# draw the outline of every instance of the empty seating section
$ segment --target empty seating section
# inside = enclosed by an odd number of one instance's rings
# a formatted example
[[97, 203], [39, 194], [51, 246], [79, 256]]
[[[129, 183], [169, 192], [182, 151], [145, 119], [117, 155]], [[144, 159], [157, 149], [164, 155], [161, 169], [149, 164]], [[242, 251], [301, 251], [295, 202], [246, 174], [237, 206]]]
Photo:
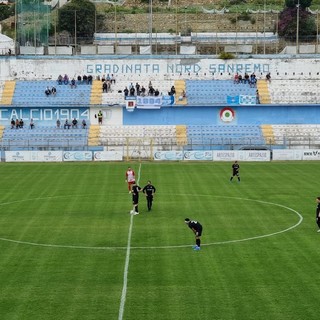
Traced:
[[31, 129], [27, 128], [19, 129], [11, 129], [8, 127], [3, 131], [2, 144], [4, 146], [11, 146], [23, 148], [31, 148], [44, 147], [60, 148], [67, 147], [65, 148], [76, 147], [83, 147], [87, 146], [88, 142], [88, 129], [60, 129], [53, 127], [42, 127]]
[[320, 86], [319, 81], [309, 80], [304, 80], [272, 80], [269, 84], [269, 88], [271, 96], [271, 102], [274, 104], [292, 104], [296, 103], [303, 104], [303, 103], [310, 104], [320, 104]]
[[247, 95], [254, 96], [256, 95], [256, 88], [252, 88], [247, 84], [234, 84], [232, 80], [203, 80], [199, 81], [195, 80], [186, 80], [186, 91], [188, 98], [188, 105], [210, 105], [215, 104], [226, 103], [227, 99], [227, 96]]
[[257, 125], [232, 125], [228, 126], [222, 125], [188, 125], [187, 128], [188, 140], [188, 144], [193, 145], [204, 145], [208, 146], [221, 145], [264, 145], [265, 142], [261, 128]]
[[[48, 105], [52, 106], [69, 105], [90, 105], [91, 85], [83, 84], [77, 85], [76, 88], [72, 88], [68, 85], [63, 84], [58, 86], [57, 81], [49, 80], [47, 81], [17, 81], [12, 101], [12, 104], [22, 106], [44, 106]], [[52, 94], [46, 97], [45, 91], [48, 86], [50, 88], [54, 86], [57, 90], [56, 96]]]
[[320, 145], [320, 125], [313, 124], [315, 125], [272, 125], [273, 132], [275, 144], [282, 145], [294, 145], [298, 146], [299, 145], [304, 146], [309, 144], [316, 145]]
[[145, 139], [148, 146], [152, 141], [152, 145], [177, 144], [176, 129], [176, 125], [133, 125], [117, 126], [101, 126], [100, 129], [99, 140], [100, 138], [100, 144], [107, 145], [127, 145], [131, 141], [135, 141], [139, 140], [143, 142]]
[[15, 89], [16, 82], [14, 81], [6, 81], [5, 83], [1, 85], [1, 91], [2, 89], [1, 95], [0, 104], [5, 105], [11, 105], [12, 103], [13, 96]]

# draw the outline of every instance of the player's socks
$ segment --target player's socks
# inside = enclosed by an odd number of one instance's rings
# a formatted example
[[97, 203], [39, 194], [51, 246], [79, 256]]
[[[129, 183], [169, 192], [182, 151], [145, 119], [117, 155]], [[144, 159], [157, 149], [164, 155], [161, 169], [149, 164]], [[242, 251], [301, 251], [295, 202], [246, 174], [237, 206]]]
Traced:
[[231, 182], [233, 179], [233, 177], [231, 177], [230, 180]]
[[200, 246], [201, 240], [200, 239], [196, 239], [196, 244], [199, 248]]

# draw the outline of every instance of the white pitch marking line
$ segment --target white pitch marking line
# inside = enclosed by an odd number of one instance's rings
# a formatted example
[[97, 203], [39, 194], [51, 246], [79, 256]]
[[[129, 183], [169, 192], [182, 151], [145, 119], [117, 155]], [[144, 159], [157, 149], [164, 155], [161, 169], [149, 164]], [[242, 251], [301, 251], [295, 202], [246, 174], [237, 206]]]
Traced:
[[[129, 229], [127, 246], [126, 251], [126, 255], [124, 271], [123, 278], [123, 285], [119, 309], [119, 313], [118, 320], [122, 320], [123, 318], [124, 311], [125, 307], [127, 288], [128, 276], [130, 257], [131, 245], [131, 241], [133, 225], [133, 216], [135, 215], [131, 215], [130, 220], [130, 224]], [[137, 183], [139, 185], [141, 170], [141, 162], [139, 166], [139, 167]]]
[[130, 220], [130, 224], [128, 236], [127, 250], [126, 255], [124, 271], [123, 278], [123, 285], [120, 304], [119, 310], [119, 314], [118, 319], [121, 320], [123, 319], [124, 310], [125, 306], [126, 297], [127, 289], [128, 273], [130, 257], [131, 244], [131, 240], [133, 224], [133, 215], [131, 215]]

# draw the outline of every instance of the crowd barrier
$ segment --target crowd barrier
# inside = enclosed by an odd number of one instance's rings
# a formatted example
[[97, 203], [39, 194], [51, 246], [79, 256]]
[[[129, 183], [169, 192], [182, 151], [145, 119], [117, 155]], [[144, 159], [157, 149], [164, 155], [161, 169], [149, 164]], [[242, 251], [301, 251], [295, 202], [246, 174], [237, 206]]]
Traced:
[[[286, 161], [301, 160], [320, 160], [320, 149], [276, 149], [271, 152], [270, 150], [247, 150], [215, 151], [211, 150], [203, 151], [154, 151], [152, 156], [148, 159], [152, 159], [156, 161], [236, 161], [269, 161], [273, 160]], [[121, 151], [4, 151], [4, 162], [68, 162], [91, 161], [119, 161], [128, 160], [128, 156]]]

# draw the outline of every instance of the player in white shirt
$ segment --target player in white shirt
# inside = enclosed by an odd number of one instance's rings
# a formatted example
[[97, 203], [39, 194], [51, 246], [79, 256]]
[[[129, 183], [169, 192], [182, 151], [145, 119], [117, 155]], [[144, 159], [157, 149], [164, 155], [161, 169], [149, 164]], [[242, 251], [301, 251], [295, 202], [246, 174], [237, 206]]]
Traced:
[[126, 178], [125, 182], [126, 181], [128, 185], [129, 194], [131, 192], [132, 188], [132, 186], [135, 182], [135, 174], [134, 170], [131, 169], [131, 167], [128, 167], [128, 170], [126, 172]]

